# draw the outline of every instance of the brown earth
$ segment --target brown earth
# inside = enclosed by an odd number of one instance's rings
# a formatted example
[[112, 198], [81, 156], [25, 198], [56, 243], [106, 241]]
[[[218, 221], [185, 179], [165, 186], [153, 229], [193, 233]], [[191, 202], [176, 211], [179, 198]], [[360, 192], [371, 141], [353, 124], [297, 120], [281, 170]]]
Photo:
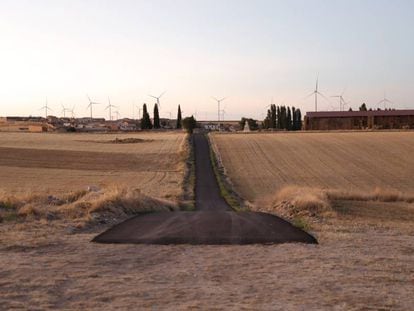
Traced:
[[[145, 309], [174, 310], [192, 309], [271, 310], [411, 310], [414, 303], [414, 244], [413, 203], [339, 201], [332, 206], [338, 214], [334, 217], [310, 222], [311, 231], [318, 239], [319, 245], [299, 244], [224, 246], [156, 245], [114, 245], [90, 243], [92, 238], [109, 227], [104, 225], [79, 233], [66, 220], [58, 221], [0, 222], [0, 309], [63, 310], [116, 310]], [[246, 178], [256, 194], [267, 180], [253, 182]], [[408, 171], [412, 169], [409, 155], [398, 155]], [[398, 169], [403, 174], [399, 184], [406, 184], [410, 190], [411, 176]], [[28, 169], [24, 179], [33, 183], [43, 176], [32, 174]], [[41, 143], [53, 149], [62, 149], [53, 139]], [[69, 142], [70, 150], [81, 150], [86, 147], [77, 142]], [[7, 187], [19, 187], [12, 179], [14, 170], [10, 168], [8, 182]], [[88, 181], [102, 179], [100, 175], [87, 175], [94, 171], [83, 172]], [[296, 148], [289, 148], [285, 157], [296, 157]], [[357, 161], [371, 161], [372, 157], [367, 160], [365, 150]], [[60, 188], [66, 181], [62, 178], [53, 181]], [[241, 155], [245, 168], [249, 168], [248, 157]], [[158, 184], [154, 182], [145, 188], [148, 192]], [[8, 137], [2, 147], [12, 147]], [[391, 142], [394, 147], [398, 147], [398, 139]], [[407, 139], [402, 137], [402, 145], [407, 146]], [[27, 149], [27, 142], [18, 145]], [[62, 170], [51, 169], [54, 175]], [[139, 152], [147, 152], [149, 145]], [[107, 147], [115, 144], [98, 144]], [[353, 173], [359, 179], [358, 170]], [[271, 177], [266, 182], [274, 183]]]

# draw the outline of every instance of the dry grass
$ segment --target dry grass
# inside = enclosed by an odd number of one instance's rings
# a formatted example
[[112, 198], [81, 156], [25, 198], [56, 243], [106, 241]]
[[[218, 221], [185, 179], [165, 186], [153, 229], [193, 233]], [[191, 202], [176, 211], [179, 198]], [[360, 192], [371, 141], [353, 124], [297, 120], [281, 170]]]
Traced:
[[371, 192], [355, 192], [314, 188], [295, 186], [286, 186], [274, 194], [258, 200], [256, 203], [256, 208], [266, 211], [275, 213], [289, 219], [295, 219], [299, 217], [314, 217], [319, 219], [338, 216], [334, 207], [336, 201], [356, 201], [368, 203], [382, 202], [385, 203], [414, 203], [414, 196], [410, 195], [394, 190], [389, 190], [377, 188]]
[[83, 191], [72, 192], [66, 195], [56, 196], [49, 194], [40, 195], [12, 196], [0, 195], [0, 217], [4, 220], [40, 220], [44, 219], [49, 220], [55, 220], [62, 219], [66, 221], [75, 221], [80, 226], [88, 224], [112, 222], [136, 214], [157, 211], [169, 211], [178, 209], [177, 204], [168, 200], [150, 197], [142, 193], [139, 189], [125, 188], [118, 188], [114, 187], [100, 190]]

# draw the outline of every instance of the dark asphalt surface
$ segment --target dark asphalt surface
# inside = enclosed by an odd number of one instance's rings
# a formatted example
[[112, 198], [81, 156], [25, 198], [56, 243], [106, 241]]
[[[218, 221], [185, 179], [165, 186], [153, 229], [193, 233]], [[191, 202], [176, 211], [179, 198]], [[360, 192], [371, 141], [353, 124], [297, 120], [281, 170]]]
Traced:
[[193, 134], [195, 152], [196, 170], [196, 188], [195, 192], [196, 206], [197, 211], [228, 211], [232, 210], [231, 208], [221, 196], [218, 184], [211, 164], [210, 153], [210, 147], [207, 139], [204, 134]]
[[304, 231], [292, 225], [288, 222], [276, 216], [270, 214], [253, 212], [234, 212], [220, 195], [219, 188], [211, 165], [209, 145], [206, 137], [202, 134], [194, 134], [194, 140], [196, 167], [196, 212], [168, 212], [150, 213], [133, 217], [113, 227], [94, 238], [92, 242], [107, 243], [167, 244], [203, 244], [207, 245], [234, 244], [266, 244], [291, 242], [312, 243], [317, 243], [316, 239]]

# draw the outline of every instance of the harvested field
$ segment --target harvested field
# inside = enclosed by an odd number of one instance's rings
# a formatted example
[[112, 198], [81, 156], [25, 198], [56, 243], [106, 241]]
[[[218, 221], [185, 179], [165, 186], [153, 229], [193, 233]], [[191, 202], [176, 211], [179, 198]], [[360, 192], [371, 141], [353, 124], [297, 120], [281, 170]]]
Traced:
[[[414, 292], [414, 263], [413, 258], [414, 192], [414, 132], [363, 132], [345, 133], [284, 133], [262, 134], [215, 134], [211, 136], [226, 173], [237, 192], [250, 202], [251, 209], [280, 215], [304, 227], [316, 236], [320, 244], [317, 248], [289, 246], [285, 251], [293, 256], [281, 260], [286, 264], [273, 273], [277, 275], [289, 275], [283, 285], [290, 289], [286, 291], [278, 289], [280, 309], [310, 309], [365, 310], [409, 310], [414, 305], [414, 301], [410, 292]], [[311, 300], [312, 295], [318, 299]]]
[[414, 191], [414, 138], [414, 132], [368, 132], [332, 133], [288, 133], [266, 134], [240, 134], [212, 135], [213, 140], [218, 148], [222, 162], [236, 189], [248, 200], [254, 201], [289, 185], [312, 187], [316, 188], [345, 190], [350, 192], [355, 191], [372, 191], [376, 188], [392, 189], [404, 192]]
[[[48, 134], [0, 133], [0, 189], [11, 194], [44, 193], [60, 194], [83, 189], [91, 185], [101, 187], [126, 186], [138, 188], [144, 193], [149, 195], [167, 197], [176, 197], [180, 195], [183, 176], [185, 149], [185, 134], [181, 133], [104, 134]], [[107, 143], [118, 141], [134, 143]]]

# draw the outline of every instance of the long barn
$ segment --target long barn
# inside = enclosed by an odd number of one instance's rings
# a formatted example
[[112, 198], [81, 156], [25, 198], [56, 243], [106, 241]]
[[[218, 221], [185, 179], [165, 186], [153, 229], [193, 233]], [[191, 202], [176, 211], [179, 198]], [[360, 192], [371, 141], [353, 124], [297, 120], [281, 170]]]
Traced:
[[348, 130], [371, 129], [414, 129], [414, 110], [373, 110], [371, 111], [334, 111], [312, 112], [307, 112], [304, 119], [304, 130]]

